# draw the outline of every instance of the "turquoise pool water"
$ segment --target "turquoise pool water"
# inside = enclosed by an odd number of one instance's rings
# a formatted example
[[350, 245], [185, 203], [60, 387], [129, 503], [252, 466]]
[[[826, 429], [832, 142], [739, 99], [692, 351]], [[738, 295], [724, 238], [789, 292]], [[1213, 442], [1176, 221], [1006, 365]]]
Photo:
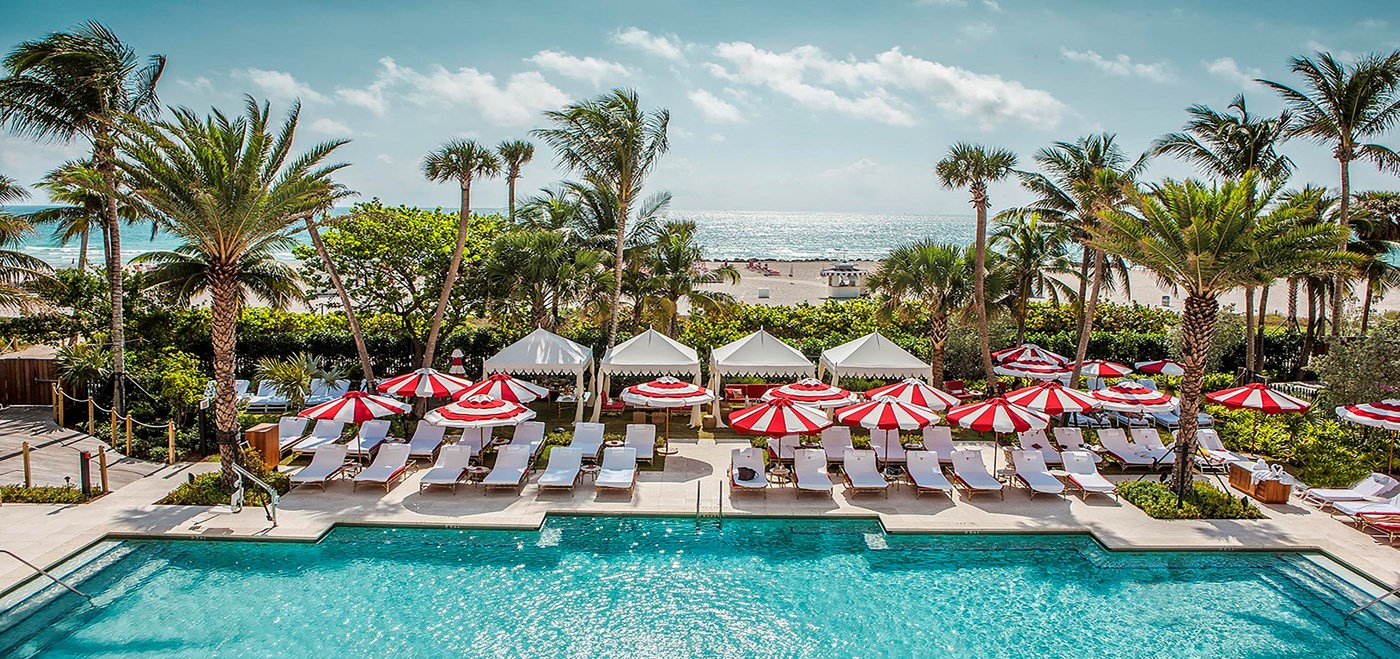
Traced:
[[50, 589], [0, 614], [0, 657], [58, 656], [500, 656], [1113, 656], [1350, 657], [1400, 656], [1393, 609], [1342, 620], [1359, 594], [1303, 555], [1270, 553], [1110, 553], [1085, 536], [889, 536], [874, 522], [819, 520], [726, 520], [723, 526], [678, 518], [550, 518], [540, 532], [340, 528], [318, 544], [125, 541], [73, 575], [99, 605]]

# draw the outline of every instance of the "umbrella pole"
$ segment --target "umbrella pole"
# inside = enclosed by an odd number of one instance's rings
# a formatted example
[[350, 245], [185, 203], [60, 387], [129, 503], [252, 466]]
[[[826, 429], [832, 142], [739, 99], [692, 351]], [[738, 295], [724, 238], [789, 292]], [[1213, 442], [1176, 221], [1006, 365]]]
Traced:
[[1258, 451], [1257, 446], [1257, 429], [1261, 412], [1256, 411], [1254, 416], [1251, 437], [1251, 450], [1257, 454]]
[[665, 412], [665, 418], [663, 448], [660, 452], [663, 455], [670, 455], [677, 452], [669, 448], [669, 431], [670, 413], [668, 408], [662, 408]]

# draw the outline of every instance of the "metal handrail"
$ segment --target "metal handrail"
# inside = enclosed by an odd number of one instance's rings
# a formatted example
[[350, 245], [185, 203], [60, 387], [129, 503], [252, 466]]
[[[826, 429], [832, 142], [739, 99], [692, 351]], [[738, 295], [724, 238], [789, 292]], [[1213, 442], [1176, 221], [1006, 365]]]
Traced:
[[236, 463], [230, 463], [233, 470], [240, 475], [237, 485], [238, 489], [232, 494], [230, 505], [235, 513], [241, 510], [243, 501], [243, 478], [250, 480], [267, 492], [269, 496], [269, 504], [264, 508], [268, 510], [268, 518], [272, 523], [272, 527], [277, 527], [276, 514], [276, 507], [281, 498], [275, 489]]
[[50, 579], [55, 583], [63, 587], [69, 591], [86, 599], [90, 604], [94, 604], [91, 597], [51, 574], [47, 571], [41, 568], [11, 551], [4, 549], [0, 549], [0, 553], [7, 554], [30, 568], [39, 574]]
[[1386, 598], [1393, 595], [1400, 594], [1400, 586], [1397, 586], [1389, 591], [1378, 596], [1368, 602], [1346, 614], [1345, 618], [1349, 618], [1358, 613], [1380, 602]]

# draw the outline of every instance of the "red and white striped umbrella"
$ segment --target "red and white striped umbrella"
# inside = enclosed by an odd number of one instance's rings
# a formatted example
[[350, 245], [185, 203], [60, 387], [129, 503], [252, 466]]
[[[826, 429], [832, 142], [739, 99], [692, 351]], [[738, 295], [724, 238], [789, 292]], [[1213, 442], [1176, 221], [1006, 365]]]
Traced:
[[378, 385], [378, 391], [382, 394], [404, 397], [445, 398], [459, 393], [471, 385], [471, 381], [428, 368], [422, 368], [412, 372], [391, 378]]
[[451, 354], [448, 372], [450, 374], [460, 376], [465, 376], [466, 372], [464, 365], [464, 353], [459, 349], [454, 349]]
[[1064, 386], [1056, 381], [1048, 381], [1008, 393], [1004, 397], [1010, 403], [1052, 415], [1088, 412], [1098, 407], [1100, 403], [1086, 392]]
[[1335, 412], [1339, 418], [1355, 423], [1372, 427], [1378, 427], [1390, 430], [1400, 430], [1400, 399], [1390, 399], [1377, 402], [1335, 407]]
[[1005, 397], [998, 397], [982, 402], [972, 403], [954, 408], [948, 412], [947, 419], [962, 427], [981, 432], [1019, 432], [1036, 429], [1043, 429], [1049, 426], [1049, 418], [1046, 414], [1009, 402]]
[[1139, 372], [1154, 375], [1181, 376], [1184, 375], [1184, 364], [1178, 361], [1167, 359], [1160, 360], [1136, 362], [1135, 367]]
[[536, 413], [518, 403], [481, 395], [467, 398], [428, 412], [424, 417], [430, 424], [447, 427], [468, 428], [482, 428], [515, 425], [535, 417]]
[[1206, 394], [1206, 399], [1231, 409], [1248, 409], [1268, 414], [1303, 412], [1310, 408], [1311, 404], [1298, 398], [1271, 389], [1264, 383], [1252, 383], [1240, 387], [1230, 388]]
[[932, 386], [916, 378], [911, 378], [902, 381], [867, 391], [866, 396], [871, 399], [883, 396], [891, 397], [903, 402], [921, 406], [933, 410], [943, 410], [961, 404], [960, 400], [951, 394]]
[[375, 418], [408, 412], [412, 408], [409, 404], [386, 397], [373, 395], [362, 391], [351, 391], [335, 399], [306, 409], [299, 413], [299, 417], [321, 420], [341, 421], [347, 423], [361, 423]]
[[547, 388], [530, 382], [517, 379], [505, 373], [494, 373], [459, 393], [456, 398], [461, 400], [476, 396], [486, 396], [502, 400], [524, 404], [546, 397], [549, 392]]
[[1052, 362], [1062, 365], [1068, 364], [1070, 359], [1031, 343], [1023, 343], [1023, 344], [992, 353], [993, 360], [998, 363], [1027, 360]]
[[1135, 382], [1125, 381], [1111, 387], [1091, 392], [1091, 396], [1100, 401], [1101, 408], [1137, 414], [1166, 412], [1178, 407], [1179, 400], [1166, 393], [1147, 388]]
[[626, 388], [619, 397], [623, 402], [636, 406], [658, 408], [685, 407], [714, 401], [714, 394], [702, 386], [669, 377], [665, 377], [645, 383]]
[[778, 437], [790, 435], [808, 435], [817, 433], [832, 424], [823, 411], [785, 398], [774, 398], [763, 403], [730, 413], [729, 420], [731, 427], [740, 432]]
[[1125, 365], [1110, 361], [1104, 360], [1089, 360], [1082, 363], [1081, 374], [1088, 377], [1101, 378], [1115, 378], [1124, 377], [1132, 373], [1133, 369]]
[[881, 396], [871, 400], [836, 410], [835, 417], [838, 422], [846, 425], [863, 427], [869, 429], [894, 430], [914, 430], [938, 423], [939, 417], [934, 411], [922, 406], [910, 404], [888, 396]]
[[821, 408], [842, 406], [855, 402], [859, 397], [852, 392], [812, 378], [807, 379], [773, 388], [764, 393], [762, 400], [767, 401], [781, 398], [808, 405]]
[[1053, 380], [1068, 374], [1071, 370], [1059, 362], [1039, 359], [1026, 358], [1007, 362], [995, 367], [994, 371], [1000, 375], [1029, 378], [1040, 380]]

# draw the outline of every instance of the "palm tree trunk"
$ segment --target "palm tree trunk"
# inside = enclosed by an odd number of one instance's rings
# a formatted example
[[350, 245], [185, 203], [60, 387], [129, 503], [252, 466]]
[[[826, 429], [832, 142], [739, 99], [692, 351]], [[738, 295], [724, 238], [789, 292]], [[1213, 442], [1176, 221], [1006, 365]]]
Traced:
[[988, 317], [985, 298], [986, 232], [988, 202], [985, 183], [979, 181], [973, 184], [973, 201], [976, 211], [976, 218], [974, 288], [974, 304], [977, 322], [978, 340], [986, 381], [985, 390], [989, 396], [997, 394], [997, 381], [991, 356]]
[[948, 333], [947, 316], [937, 312], [933, 317], [930, 329], [930, 337], [931, 351], [930, 355], [931, 373], [931, 386], [942, 388], [944, 380], [944, 357]]
[[80, 250], [77, 263], [78, 270], [86, 273], [87, 265], [88, 250], [91, 227], [85, 227], [80, 235]]
[[1261, 288], [1258, 309], [1256, 334], [1253, 338], [1256, 344], [1253, 371], [1257, 373], [1262, 373], [1264, 369], [1265, 356], [1264, 352], [1265, 330], [1265, 320], [1267, 313], [1267, 305], [1271, 286], [1267, 285]]
[[1086, 358], [1097, 304], [1102, 286], [1105, 264], [1105, 258], [1099, 251], [1094, 250], [1094, 266], [1087, 300], [1083, 302], [1084, 310], [1079, 331], [1075, 361], [1070, 381], [1070, 387], [1077, 389], [1080, 385], [1080, 381], [1082, 364]]
[[519, 175], [513, 175], [508, 177], [508, 210], [509, 222], [513, 225], [515, 222], [516, 194], [515, 195], [516, 185], [516, 181]]
[[1307, 322], [1301, 354], [1293, 375], [1293, 379], [1301, 379], [1303, 370], [1307, 367], [1315, 345], [1317, 329], [1317, 296], [1313, 286], [1310, 282], [1306, 291], [1307, 317]]
[[103, 199], [103, 221], [107, 231], [107, 274], [111, 307], [111, 347], [113, 394], [113, 409], [119, 417], [126, 414], [125, 395], [124, 307], [124, 274], [121, 253], [120, 221], [116, 199], [114, 193], [117, 185], [116, 168], [116, 152], [105, 130], [99, 133], [94, 150], [95, 165], [102, 177], [104, 186], [109, 193]]
[[1368, 334], [1369, 317], [1372, 306], [1372, 300], [1373, 282], [1372, 278], [1367, 277], [1365, 285], [1362, 311], [1360, 329], [1360, 335], [1364, 336]]
[[[1341, 226], [1348, 231], [1344, 236], [1340, 248], [1344, 250], [1350, 239], [1349, 228], [1350, 192], [1349, 165], [1349, 159], [1341, 156], [1340, 161], [1341, 180], [1340, 185], [1339, 212], [1339, 221]], [[1345, 272], [1340, 272], [1335, 276], [1333, 296], [1331, 303], [1332, 308], [1331, 329], [1331, 336], [1340, 336], [1343, 312], [1343, 295], [1347, 278]]]
[[626, 196], [619, 191], [618, 213], [616, 230], [617, 234], [616, 238], [614, 272], [614, 284], [610, 304], [611, 308], [609, 326], [607, 337], [607, 347], [613, 347], [616, 343], [623, 279], [623, 262], [629, 206]]
[[1181, 404], [1179, 426], [1176, 438], [1176, 461], [1172, 474], [1172, 488], [1180, 497], [1185, 496], [1191, 486], [1198, 425], [1197, 415], [1201, 409], [1203, 384], [1206, 358], [1212, 344], [1218, 310], [1218, 300], [1213, 297], [1202, 297], [1191, 294], [1185, 300], [1182, 330], [1182, 341], [1184, 372], [1179, 392]]
[[1244, 292], [1245, 300], [1245, 326], [1244, 330], [1245, 344], [1244, 371], [1252, 371], [1254, 363], [1255, 349], [1253, 337], [1254, 337], [1255, 310], [1254, 305], [1255, 291], [1254, 287], [1246, 287]]
[[1026, 321], [1028, 310], [1030, 292], [1029, 281], [1023, 281], [1019, 291], [1018, 301], [1016, 301], [1017, 323], [1017, 332], [1016, 345], [1024, 344]]
[[225, 486], [232, 487], [237, 476], [230, 465], [239, 463], [237, 444], [239, 432], [235, 386], [236, 340], [236, 324], [238, 312], [238, 288], [235, 268], [224, 264], [211, 264], [210, 274], [212, 294], [211, 309], [211, 335], [215, 389], [214, 403], [215, 411], [215, 436], [222, 464], [222, 478]]
[[338, 295], [347, 319], [347, 323], [353, 338], [361, 364], [364, 379], [372, 386], [375, 381], [371, 360], [354, 306], [320, 235], [316, 224], [311, 215], [305, 217], [307, 229], [316, 250], [325, 265], [328, 276]]
[[457, 280], [464, 251], [471, 213], [470, 206], [470, 194], [471, 178], [467, 177], [461, 180], [461, 209], [459, 215], [459, 225], [455, 247], [435, 311], [424, 351], [423, 368], [431, 368], [436, 347], [450, 297]]
[[1298, 303], [1299, 281], [1296, 277], [1288, 278], [1288, 291], [1287, 314], [1286, 323], [1289, 329], [1295, 331], [1298, 327]]
[[1075, 327], [1082, 327], [1085, 304], [1087, 298], [1092, 264], [1091, 258], [1094, 251], [1086, 245], [1081, 245], [1081, 258], [1078, 294], [1076, 299], [1077, 311], [1075, 319]]

